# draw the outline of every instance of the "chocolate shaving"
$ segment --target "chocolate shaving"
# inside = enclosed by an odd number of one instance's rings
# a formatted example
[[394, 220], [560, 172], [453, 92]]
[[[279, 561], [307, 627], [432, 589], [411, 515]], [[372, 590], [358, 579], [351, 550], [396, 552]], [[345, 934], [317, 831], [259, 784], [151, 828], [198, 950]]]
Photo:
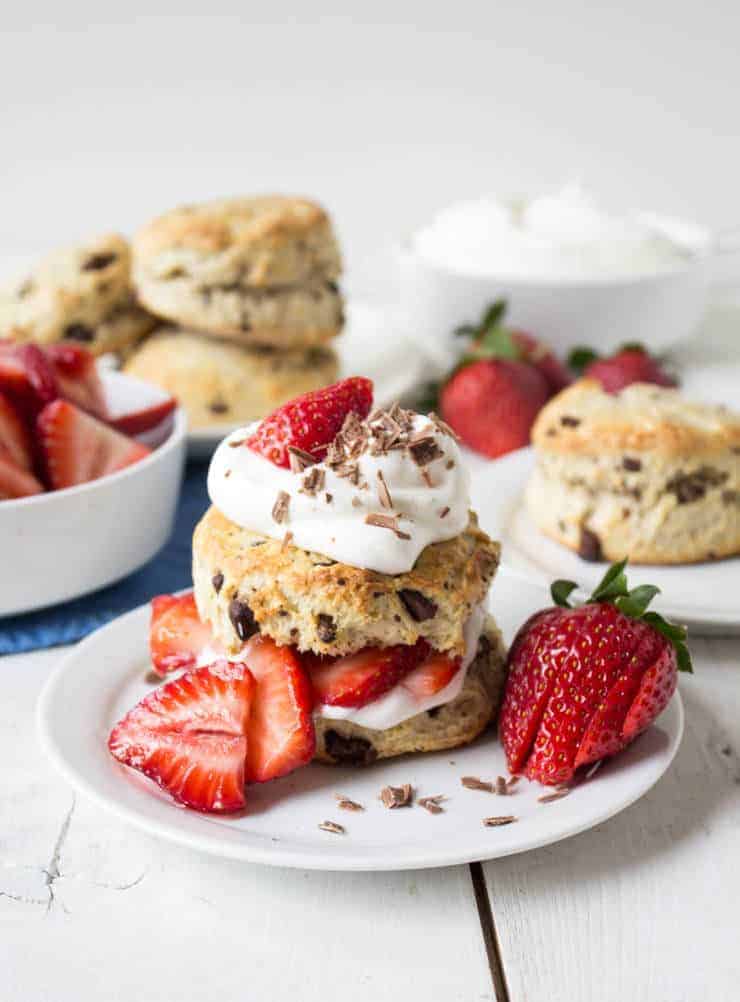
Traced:
[[318, 461], [312, 454], [293, 446], [288, 446], [288, 451], [290, 467], [291, 471], [295, 473], [302, 473], [305, 469], [314, 465]]
[[393, 509], [393, 504], [392, 499], [384, 477], [382, 471], [378, 470], [377, 474], [378, 484], [378, 495], [381, 506], [387, 509]]
[[509, 791], [507, 781], [505, 777], [499, 775], [496, 780], [495, 791], [497, 795], [508, 795]]
[[435, 460], [439, 458], [444, 454], [433, 436], [429, 435], [414, 440], [410, 440], [408, 448], [413, 461], [420, 467], [425, 467]]
[[337, 834], [345, 834], [345, 828], [341, 825], [332, 821], [324, 821], [318, 825], [318, 829]]
[[482, 822], [485, 827], [495, 827], [504, 826], [516, 822], [518, 819], [514, 816], [508, 815], [510, 816], [493, 816], [482, 819]]
[[434, 412], [430, 412], [428, 416], [429, 419], [438, 431], [451, 437], [457, 442], [461, 441], [460, 436], [442, 419]]
[[229, 447], [234, 448], [240, 447], [246, 443], [246, 439], [241, 439], [243, 440], [231, 441], [228, 443]]
[[332, 503], [333, 499], [333, 495], [331, 493], [327, 492], [325, 494], [325, 500], [327, 504], [328, 504]]
[[412, 805], [413, 790], [410, 784], [404, 784], [400, 787], [386, 786], [381, 791], [380, 798], [386, 808], [391, 809]]
[[557, 788], [552, 792], [538, 797], [538, 802], [545, 804], [558, 800], [568, 795], [571, 790], [568, 788]]
[[285, 550], [291, 543], [294, 537], [292, 531], [287, 531], [282, 541], [281, 546], [281, 551]]
[[518, 784], [521, 778], [521, 777], [517, 775], [513, 775], [508, 778], [507, 782], [507, 786], [510, 790]]
[[302, 481], [302, 486], [299, 491], [309, 496], [314, 496], [323, 489], [325, 478], [325, 470], [315, 465], [304, 477]]
[[284, 491], [279, 491], [274, 505], [272, 511], [272, 517], [276, 523], [281, 524], [287, 515], [291, 496]]
[[337, 806], [341, 809], [352, 811], [364, 811], [364, 806], [341, 794], [336, 794]]
[[443, 809], [440, 805], [440, 802], [446, 799], [443, 795], [436, 795], [420, 798], [418, 801], [419, 805], [432, 814], [438, 814], [443, 813]]
[[487, 792], [494, 792], [494, 785], [490, 782], [481, 780], [480, 778], [472, 776], [463, 776], [461, 779], [461, 783], [465, 788], [473, 790], [479, 790]]
[[440, 520], [444, 518], [449, 514], [450, 510], [451, 510], [449, 506], [445, 506], [439, 513]]
[[396, 516], [381, 514], [383, 513], [371, 513], [365, 516], [365, 523], [369, 525], [388, 529], [394, 532], [398, 539], [411, 540], [410, 535], [400, 530]]

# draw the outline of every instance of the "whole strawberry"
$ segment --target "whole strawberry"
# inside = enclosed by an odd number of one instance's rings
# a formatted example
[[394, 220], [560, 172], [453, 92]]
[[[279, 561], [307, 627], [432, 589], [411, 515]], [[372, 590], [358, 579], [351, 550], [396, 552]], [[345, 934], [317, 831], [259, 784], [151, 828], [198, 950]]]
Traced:
[[509, 673], [498, 729], [511, 771], [548, 785], [570, 782], [578, 768], [618, 753], [647, 728], [666, 707], [676, 688], [678, 670], [692, 671], [685, 628], [669, 623], [656, 613], [645, 611], [659, 589], [647, 584], [628, 591], [624, 562], [613, 565], [585, 604], [571, 609], [567, 600], [576, 583], [559, 580], [552, 585], [552, 596], [557, 605], [533, 615], [518, 632], [508, 656]]
[[278, 408], [264, 419], [247, 441], [248, 447], [260, 454], [277, 466], [289, 468], [290, 464], [289, 446], [310, 454], [317, 460], [322, 459], [329, 445], [340, 430], [347, 415], [353, 412], [362, 420], [369, 414], [373, 397], [373, 385], [371, 380], [360, 377], [350, 377], [320, 390], [309, 392], [292, 400]]
[[640, 344], [626, 344], [610, 357], [601, 358], [589, 349], [575, 349], [569, 359], [571, 366], [585, 377], [599, 381], [606, 392], [616, 394], [627, 386], [637, 382], [650, 383], [668, 387], [677, 385], [675, 380], [662, 369], [660, 363]]
[[539, 411], [547, 401], [549, 394], [547, 385], [539, 370], [523, 362], [501, 359], [475, 361], [459, 369], [443, 388], [440, 399], [442, 417], [460, 437], [464, 444], [488, 457], [495, 458], [528, 444], [532, 425]]

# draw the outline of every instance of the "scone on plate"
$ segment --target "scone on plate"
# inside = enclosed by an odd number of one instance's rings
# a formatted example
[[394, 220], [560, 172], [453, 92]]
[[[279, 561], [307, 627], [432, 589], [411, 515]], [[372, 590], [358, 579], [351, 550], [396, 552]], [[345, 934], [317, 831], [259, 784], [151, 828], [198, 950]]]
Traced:
[[193, 542], [193, 578], [197, 608], [218, 647], [249, 662], [251, 642], [268, 643], [293, 650], [307, 673], [314, 692], [315, 755], [323, 761], [363, 764], [387, 756], [452, 747], [472, 741], [496, 715], [503, 688], [505, 653], [499, 630], [485, 611], [485, 599], [498, 565], [500, 548], [479, 527], [469, 508], [468, 479], [455, 438], [443, 423], [396, 407], [370, 414], [371, 383], [352, 378], [288, 404], [262, 422], [228, 435], [213, 457], [207, 482], [213, 505], [196, 529]]
[[305, 199], [275, 196], [230, 199], [176, 209], [149, 223], [134, 239], [134, 280], [140, 300], [156, 314], [182, 326], [194, 328], [245, 344], [287, 348], [306, 348], [326, 342], [341, 331], [343, 323], [343, 301], [336, 283], [341, 270], [339, 250], [328, 215], [321, 207]]
[[740, 415], [722, 407], [688, 402], [677, 390], [636, 383], [614, 395], [604, 392], [598, 382], [583, 379], [555, 397], [539, 414], [532, 433], [537, 465], [526, 489], [526, 504], [532, 519], [544, 533], [590, 560], [617, 560], [628, 558], [635, 563], [676, 564], [718, 559], [740, 553]]
[[75, 246], [58, 250], [41, 260], [31, 272], [0, 292], [0, 336], [20, 342], [47, 344], [62, 341], [80, 342], [96, 356], [112, 352], [124, 354], [155, 326], [156, 320], [135, 301], [130, 279], [130, 249], [124, 238], [114, 234], [100, 237]]
[[338, 357], [331, 347], [285, 350], [256, 347], [248, 348], [223, 340], [181, 330], [163, 329], [144, 341], [126, 362], [125, 371], [134, 376], [161, 386], [176, 398], [187, 414], [191, 428], [249, 422], [260, 418], [294, 396], [328, 385], [336, 380], [339, 366]]

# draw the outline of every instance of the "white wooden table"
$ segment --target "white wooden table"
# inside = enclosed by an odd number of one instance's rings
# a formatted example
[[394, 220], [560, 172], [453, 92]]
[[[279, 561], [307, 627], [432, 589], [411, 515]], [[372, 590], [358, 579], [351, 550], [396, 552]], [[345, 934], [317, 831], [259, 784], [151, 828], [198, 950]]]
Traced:
[[131, 829], [71, 792], [43, 758], [35, 733], [34, 707], [38, 691], [62, 652], [55, 650], [0, 659], [0, 996], [1, 1002], [186, 1002], [202, 1000], [225, 1002], [321, 1002], [346, 996], [354, 1002], [510, 1000], [520, 1002], [738, 1002], [740, 994], [740, 639], [694, 638], [695, 677], [681, 679], [688, 728], [676, 762], [652, 792], [617, 818], [587, 833], [545, 849], [480, 865], [392, 874], [339, 874], [272, 869], [209, 858], [156, 840]]

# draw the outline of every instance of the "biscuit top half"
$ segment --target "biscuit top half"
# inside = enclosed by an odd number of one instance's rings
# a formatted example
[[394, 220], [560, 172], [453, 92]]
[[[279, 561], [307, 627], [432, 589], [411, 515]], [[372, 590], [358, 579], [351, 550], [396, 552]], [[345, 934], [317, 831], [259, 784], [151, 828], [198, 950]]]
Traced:
[[225, 281], [256, 287], [304, 282], [314, 277], [335, 279], [341, 271], [340, 255], [329, 217], [321, 206], [303, 198], [272, 195], [229, 199], [177, 208], [151, 221], [134, 237], [135, 266], [162, 280], [186, 276], [214, 280], [220, 277]]
[[740, 415], [722, 406], [689, 402], [676, 390], [645, 383], [632, 384], [616, 394], [607, 394], [596, 380], [583, 379], [575, 383], [552, 399], [540, 412], [532, 431], [532, 442], [537, 449], [551, 454], [572, 455], [623, 451], [649, 451], [668, 456], [684, 456], [721, 453], [728, 450], [740, 452]]

